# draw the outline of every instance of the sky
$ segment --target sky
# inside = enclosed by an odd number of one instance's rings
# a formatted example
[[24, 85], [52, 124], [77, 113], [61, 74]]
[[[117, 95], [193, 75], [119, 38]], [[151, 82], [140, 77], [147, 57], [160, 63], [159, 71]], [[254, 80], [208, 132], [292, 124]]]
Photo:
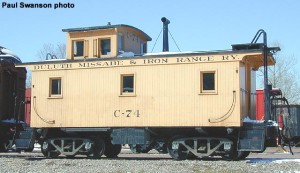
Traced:
[[[57, 44], [66, 42], [66, 33], [62, 32], [62, 29], [78, 27], [101, 26], [105, 25], [109, 22], [112, 24], [126, 24], [139, 28], [152, 37], [152, 41], [148, 45], [148, 52], [160, 52], [162, 49], [162, 35], [158, 38], [160, 32], [162, 28], [161, 17], [167, 17], [170, 21], [169, 29], [181, 51], [204, 51], [230, 49], [232, 44], [245, 43], [249, 43], [259, 29], [264, 29], [267, 33], [269, 46], [278, 42], [282, 47], [282, 51], [281, 55], [299, 57], [300, 35], [300, 1], [296, 0], [287, 0], [283, 1], [275, 0], [186, 0], [119, 0], [89, 0], [85, 1], [81, 0], [57, 0], [53, 1], [49, 0], [26, 0], [22, 1], [12, 0], [0, 0], [0, 45], [11, 50], [19, 56], [23, 62], [30, 62], [39, 60], [37, 56], [38, 51], [41, 50], [44, 44]], [[50, 3], [54, 6], [55, 3], [69, 4], [74, 4], [74, 8], [61, 8], [57, 9], [51, 8], [27, 9], [19, 7], [21, 2], [28, 3]], [[18, 8], [12, 8], [2, 7], [3, 3], [19, 3]], [[169, 36], [170, 47], [170, 51], [178, 51], [176, 45]], [[154, 48], [154, 44], [157, 37], [158, 39], [156, 46]]]

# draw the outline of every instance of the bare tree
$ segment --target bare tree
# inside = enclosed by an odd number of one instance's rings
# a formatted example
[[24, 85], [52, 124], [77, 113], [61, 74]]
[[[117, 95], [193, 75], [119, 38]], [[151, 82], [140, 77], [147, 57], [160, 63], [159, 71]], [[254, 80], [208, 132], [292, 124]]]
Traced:
[[62, 43], [60, 43], [56, 45], [49, 43], [45, 44], [44, 44], [42, 49], [38, 51], [37, 56], [39, 60], [54, 59], [64, 59], [66, 55], [66, 45]]
[[[66, 55], [66, 46], [64, 43], [60, 43], [56, 45], [49, 43], [45, 44], [44, 44], [42, 48], [38, 51], [37, 56], [38, 60], [43, 61], [43, 60], [52, 59], [64, 59]], [[27, 71], [27, 76], [26, 83], [26, 87], [29, 88], [31, 87], [31, 73], [28, 69]]]
[[[272, 84], [272, 87], [281, 89], [283, 96], [287, 98], [291, 105], [292, 104], [299, 104], [300, 102], [300, 93], [299, 76], [296, 72], [297, 64], [297, 59], [293, 56], [295, 55], [287, 56], [283, 55], [283, 52], [277, 52], [274, 56], [276, 63], [275, 65], [271, 67], [269, 65], [268, 70], [269, 84]], [[279, 43], [275, 43], [274, 45], [282, 48]], [[260, 68], [260, 74], [263, 74], [263, 72]], [[260, 83], [263, 83], [262, 79]]]

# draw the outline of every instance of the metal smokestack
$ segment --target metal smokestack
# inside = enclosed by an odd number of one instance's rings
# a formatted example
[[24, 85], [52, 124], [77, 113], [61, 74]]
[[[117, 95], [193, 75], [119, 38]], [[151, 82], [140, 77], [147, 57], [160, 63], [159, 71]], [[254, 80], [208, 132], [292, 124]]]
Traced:
[[163, 52], [168, 52], [169, 50], [168, 35], [168, 24], [170, 24], [170, 22], [166, 17], [162, 17], [161, 20], [163, 23]]

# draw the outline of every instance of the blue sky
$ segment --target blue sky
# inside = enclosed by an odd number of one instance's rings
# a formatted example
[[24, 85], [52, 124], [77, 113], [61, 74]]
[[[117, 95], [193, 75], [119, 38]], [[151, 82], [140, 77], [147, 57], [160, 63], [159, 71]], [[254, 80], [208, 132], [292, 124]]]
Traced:
[[[93, 0], [85, 1], [81, 0], [57, 1], [45, 0], [41, 1], [31, 0], [25, 0], [21, 2], [32, 3], [41, 2], [54, 4], [59, 2], [64, 3], [70, 2], [74, 4], [76, 8], [68, 9], [26, 9], [18, 8], [14, 9], [2, 8], [0, 5], [0, 18], [1, 22], [0, 33], [0, 45], [13, 51], [21, 58], [23, 62], [38, 61], [37, 53], [45, 43], [50, 43], [54, 44], [65, 43], [66, 37], [62, 29], [76, 27], [98, 26], [105, 25], [109, 22], [113, 24], [126, 24], [137, 27], [147, 33], [154, 40], [148, 44], [148, 51], [150, 52], [158, 35], [162, 28], [161, 17], [166, 16], [171, 22], [169, 28], [177, 43], [181, 51], [190, 51], [213, 50], [227, 49], [231, 48], [231, 44], [244, 43], [250, 42], [259, 29], [263, 29], [267, 32], [269, 46], [278, 41], [283, 47], [282, 55], [300, 57], [298, 50], [300, 45], [300, 1], [294, 0], [278, 1], [280, 0], [254, 0], [250, 1], [232, 0], [184, 0], [176, 1], [166, 0], [162, 1], [154, 0], [149, 1], [143, 0], [133, 0], [129, 1], [119, 0], [110, 1], [98, 0]], [[161, 35], [154, 49], [154, 53], [161, 51], [162, 36]], [[170, 37], [170, 51], [178, 51], [175, 45]], [[4, 0], [0, 0], [1, 5], [4, 2], [11, 3], [20, 2], [22, 1]]]

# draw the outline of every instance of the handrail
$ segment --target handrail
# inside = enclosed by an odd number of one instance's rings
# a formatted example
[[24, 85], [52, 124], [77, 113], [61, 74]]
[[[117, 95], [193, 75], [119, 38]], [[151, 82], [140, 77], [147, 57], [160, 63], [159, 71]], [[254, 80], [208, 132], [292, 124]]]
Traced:
[[36, 114], [40, 119], [46, 123], [51, 124], [55, 124], [55, 120], [47, 120], [40, 116], [37, 111], [36, 104], [36, 96], [34, 96], [33, 99], [33, 108]]
[[208, 121], [211, 123], [218, 123], [225, 120], [233, 113], [236, 103], [236, 91], [233, 91], [233, 99], [230, 109], [222, 116], [218, 118], [212, 119], [209, 118]]
[[267, 37], [267, 33], [262, 29], [260, 29], [256, 34], [252, 40], [251, 43], [251, 45], [257, 43], [258, 40], [263, 33], [263, 53], [264, 61], [263, 59], [264, 65], [264, 87], [265, 105], [264, 103], [265, 111], [265, 121], [271, 120], [270, 119], [270, 95], [269, 91], [270, 91], [268, 83], [268, 66], [267, 68], [268, 60], [268, 54]]

